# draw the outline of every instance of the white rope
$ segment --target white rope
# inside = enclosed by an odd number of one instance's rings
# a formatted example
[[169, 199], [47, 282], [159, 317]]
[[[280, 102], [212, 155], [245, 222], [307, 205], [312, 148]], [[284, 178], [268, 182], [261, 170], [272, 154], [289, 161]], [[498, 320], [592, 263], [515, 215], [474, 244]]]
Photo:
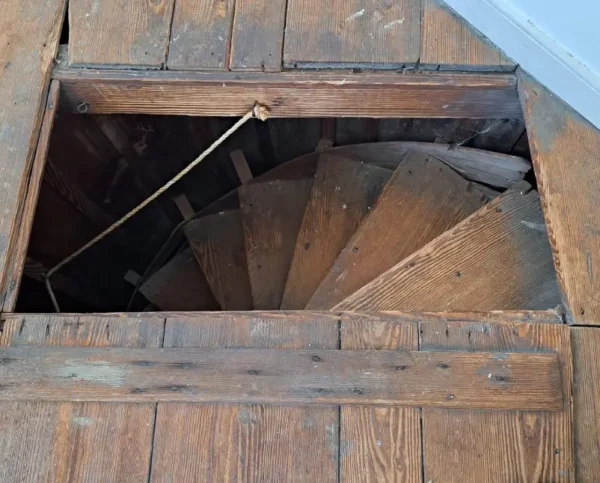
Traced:
[[268, 117], [268, 112], [267, 108], [256, 103], [252, 110], [251, 110], [239, 120], [210, 146], [178, 174], [145, 200], [87, 243], [72, 254], [64, 259], [48, 271], [45, 276], [45, 285], [56, 312], [61, 312], [58, 303], [50, 283], [50, 277], [59, 270], [115, 230], [161, 195], [182, 178], [201, 162], [229, 137], [234, 133], [249, 120], [254, 117], [262, 121], [266, 121]]

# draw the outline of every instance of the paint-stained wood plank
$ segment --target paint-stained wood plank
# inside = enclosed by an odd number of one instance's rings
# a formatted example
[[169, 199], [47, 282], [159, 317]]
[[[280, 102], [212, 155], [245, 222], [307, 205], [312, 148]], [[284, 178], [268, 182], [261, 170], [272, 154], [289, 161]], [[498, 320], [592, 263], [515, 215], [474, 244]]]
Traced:
[[218, 310], [219, 306], [205, 277], [191, 249], [187, 248], [177, 255], [161, 268], [139, 287], [139, 291], [155, 306], [161, 310], [176, 310], [187, 311]]
[[342, 250], [363, 219], [393, 172], [374, 166], [370, 166], [338, 156], [322, 154], [319, 159], [315, 179], [299, 232], [283, 296], [281, 308], [285, 310], [302, 309], [315, 291]]
[[142, 68], [161, 68], [165, 62], [169, 37], [169, 32], [173, 11], [174, 0], [158, 0], [148, 1], [138, 0], [125, 2], [113, 0], [108, 1], [86, 0], [71, 0], [69, 4], [69, 64], [73, 66], [84, 66]]
[[268, 107], [270, 117], [338, 117], [342, 116], [434, 118], [523, 118], [514, 75], [452, 74], [431, 73], [427, 75], [401, 76], [383, 73], [370, 74], [300, 73], [294, 71], [285, 73], [205, 72], [146, 71], [142, 75], [128, 71], [91, 71], [60, 68], [55, 71], [55, 78], [61, 81], [65, 100], [74, 112], [84, 104], [89, 114], [133, 113], [216, 116], [242, 116], [257, 102]]
[[[573, 468], [570, 403], [560, 412], [453, 411], [442, 409], [423, 408], [424, 481], [469, 482], [543, 481], [574, 482]], [[537, 353], [557, 353], [560, 358], [565, 401], [570, 402], [572, 369], [569, 329], [565, 325], [549, 324], [517, 324], [424, 322], [420, 324], [420, 349], [425, 350], [510, 351], [517, 349]]]
[[253, 308], [251, 287], [249, 277], [244, 236], [241, 218], [239, 210], [230, 210], [201, 218], [186, 225], [184, 231], [198, 262], [217, 301], [223, 310], [249, 310]]
[[569, 309], [570, 321], [577, 324], [600, 325], [600, 320], [600, 220], [600, 192], [598, 188], [600, 184], [600, 131], [554, 95], [520, 71], [520, 90], [527, 126], [532, 155], [559, 283]]
[[[121, 482], [147, 482], [155, 408], [154, 404], [115, 404], [66, 402], [61, 404], [43, 403], [9, 403], [0, 404], [1, 426], [0, 441], [3, 457], [0, 462], [0, 480], [8, 482], [26, 481]], [[144, 320], [128, 318], [58, 317], [37, 316], [25, 318], [16, 317], [6, 321], [0, 341], [0, 345], [14, 347], [40, 346], [69, 347], [159, 347], [163, 337], [164, 321], [158, 318]]]
[[250, 184], [239, 188], [240, 205], [247, 257], [254, 309], [259, 310], [279, 309], [299, 230], [311, 190], [312, 184], [311, 178], [289, 181], [275, 181]]
[[231, 29], [235, 0], [178, 0], [175, 4], [168, 55], [167, 65], [170, 70], [223, 69], [228, 68]]
[[586, 483], [595, 481], [600, 473], [600, 446], [598, 442], [600, 438], [600, 407], [598, 403], [600, 399], [600, 330], [589, 328], [573, 328], [571, 332], [573, 352], [573, 395], [576, 481]]
[[[21, 267], [12, 267], [15, 256], [21, 257], [12, 251], [22, 249], [22, 240], [17, 235], [24, 216], [31, 217], [31, 201], [26, 208], [30, 172], [34, 158], [42, 121], [52, 61], [57, 49], [66, 4], [66, 0], [53, 0], [45, 2], [14, 0], [7, 0], [2, 3], [2, 14], [0, 20], [0, 66], [2, 70], [0, 86], [0, 177], [4, 186], [0, 195], [1, 214], [0, 219], [0, 286], [3, 305], [6, 292], [14, 290], [18, 284], [15, 272]], [[25, 219], [24, 233], [30, 220]], [[41, 167], [38, 161], [36, 169]]]
[[408, 257], [337, 305], [335, 310], [404, 310], [408, 311], [441, 310], [477, 311], [488, 310], [546, 309], [557, 306], [561, 302], [538, 194], [526, 182], [521, 182], [492, 201], [453, 228], [444, 233], [417, 252]]
[[[366, 482], [373, 481], [392, 481], [421, 482], [421, 456], [420, 409], [396, 407], [390, 408], [359, 406], [346, 406], [341, 408], [340, 459], [340, 481]], [[373, 321], [356, 316], [353, 320], [343, 321], [341, 327], [341, 348], [347, 350], [416, 350], [418, 346], [418, 328], [416, 323], [398, 321], [393, 319]]]
[[421, 152], [409, 152], [386, 185], [374, 205], [335, 262], [307, 304], [306, 310], [330, 309], [359, 289], [470, 215], [485, 204], [488, 198], [477, 190], [475, 186], [436, 158]]
[[439, 67], [440, 69], [457, 70], [478, 70], [499, 71], [514, 70], [515, 64], [508, 59], [492, 44], [471, 26], [453, 12], [440, 0], [423, 0], [423, 8], [421, 32], [422, 42], [421, 46], [420, 63], [427, 68]]
[[[338, 453], [338, 409], [333, 407], [297, 407], [246, 405], [159, 404], [152, 467], [153, 481], [165, 481], [168, 477], [175, 481], [221, 481], [225, 480], [333, 482], [337, 481]], [[165, 347], [194, 347], [217, 348], [240, 347], [295, 349], [307, 348], [334, 349], [338, 343], [338, 321], [314, 317], [310, 320], [300, 321], [278, 318], [263, 318], [255, 312], [247, 318], [232, 314], [225, 318], [208, 316], [201, 321], [190, 319], [169, 319], [166, 326]]]
[[284, 53], [284, 64], [289, 67], [300, 67], [318, 64], [336, 64], [342, 67], [370, 64], [390, 68], [416, 63], [419, 57], [421, 0], [402, 0], [391, 2], [382, 2], [375, 0], [334, 0], [325, 7], [317, 0], [289, 0], [288, 7]]
[[233, 25], [230, 68], [234, 70], [280, 71], [282, 66], [282, 54], [285, 18], [286, 0], [237, 0], [235, 8], [235, 14]]
[[0, 395], [0, 400], [95, 401], [134, 402], [207, 402], [265, 404], [316, 404], [320, 405], [363, 404], [444, 407], [479, 409], [522, 409], [559, 410], [564, 407], [560, 368], [556, 354], [395, 351], [224, 349], [183, 349], [57, 348], [21, 347], [0, 349], [0, 356], [5, 363], [0, 369], [0, 378], [6, 387]]

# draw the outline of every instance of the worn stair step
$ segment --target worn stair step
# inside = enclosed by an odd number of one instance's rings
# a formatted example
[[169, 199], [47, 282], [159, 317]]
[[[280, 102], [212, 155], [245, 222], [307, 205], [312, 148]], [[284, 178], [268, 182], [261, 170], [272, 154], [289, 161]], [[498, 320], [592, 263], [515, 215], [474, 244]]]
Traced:
[[521, 182], [489, 203], [452, 229], [446, 232], [409, 257], [405, 259], [337, 305], [334, 310], [470, 311], [546, 309], [558, 305], [561, 301], [538, 194], [526, 182]]
[[362, 287], [482, 207], [489, 199], [475, 186], [439, 160], [423, 152], [411, 151], [396, 170], [371, 209], [307, 304], [305, 309], [316, 310], [330, 309]]
[[154, 306], [164, 311], [207, 311], [218, 310], [219, 306], [204, 275], [197, 262], [191, 249], [187, 248], [176, 256], [167, 264], [160, 269], [138, 289]]
[[240, 205], [254, 310], [279, 309], [299, 230], [311, 190], [313, 179], [299, 179], [291, 181], [280, 180], [250, 184], [239, 188]]
[[302, 309], [306, 304], [352, 235], [356, 230], [392, 173], [390, 170], [349, 160], [343, 157], [324, 154], [320, 156], [314, 181], [297, 239], [281, 305], [282, 310]]
[[249, 310], [253, 308], [251, 291], [247, 264], [245, 244], [241, 218], [239, 210], [229, 210], [195, 220], [186, 225], [184, 231], [199, 264], [205, 275], [209, 285], [223, 310]]

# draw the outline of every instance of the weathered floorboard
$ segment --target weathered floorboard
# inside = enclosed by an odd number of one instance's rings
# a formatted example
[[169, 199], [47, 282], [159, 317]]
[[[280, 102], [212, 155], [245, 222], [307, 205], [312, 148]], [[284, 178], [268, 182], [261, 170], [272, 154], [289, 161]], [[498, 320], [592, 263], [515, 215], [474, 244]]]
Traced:
[[371, 209], [306, 305], [307, 310], [330, 309], [359, 289], [470, 215], [487, 202], [488, 198], [477, 190], [475, 186], [437, 159], [421, 152], [409, 152], [396, 170]]
[[333, 0], [325, 6], [318, 0], [289, 0], [288, 5], [284, 54], [284, 64], [288, 67], [301, 67], [325, 64], [342, 67], [348, 67], [374, 64], [381, 68], [396, 68], [416, 63], [419, 57], [421, 0], [399, 0], [382, 4], [376, 0]]
[[282, 55], [286, 4], [286, 0], [236, 0], [232, 34], [230, 70], [280, 71], [282, 67]]
[[600, 131], [553, 94], [520, 71], [520, 90], [527, 126], [533, 161], [558, 279], [569, 311], [569, 321], [578, 324], [600, 325], [600, 209], [600, 162]]
[[6, 387], [0, 395], [0, 400], [156, 402], [208, 402], [264, 404], [318, 404], [323, 405], [362, 404], [447, 407], [478, 409], [537, 409], [550, 411], [564, 408], [560, 369], [556, 354], [389, 351], [226, 349], [91, 349], [21, 347], [0, 349], [4, 364], [0, 369], [0, 378]]
[[[340, 481], [364, 482], [375, 481], [421, 482], [421, 450], [420, 409], [416, 408], [390, 407], [345, 406], [341, 408], [340, 459]], [[363, 318], [359, 315], [352, 319], [341, 322], [341, 348], [345, 350], [418, 350], [418, 328], [416, 323], [392, 319], [375, 321]]]
[[590, 328], [574, 328], [571, 330], [573, 351], [573, 395], [576, 481], [586, 483], [596, 481], [600, 472], [600, 413], [600, 407], [598, 403], [600, 399], [600, 330]]
[[69, 64], [75, 66], [93, 67], [161, 68], [165, 62], [171, 22], [175, 0], [133, 1], [121, 2], [113, 0], [99, 2], [95, 0], [69, 0]]
[[[246, 405], [167, 404], [161, 403], [158, 409], [152, 468], [153, 481], [164, 481], [169, 478], [175, 481], [297, 481], [334, 483], [337, 479], [338, 455], [338, 409], [333, 407], [297, 407]], [[166, 327], [165, 347], [193, 347], [216, 348], [240, 347], [294, 349], [310, 348], [321, 349], [335, 349], [338, 343], [338, 321], [315, 317], [302, 321], [280, 318], [262, 318], [260, 313], [251, 313], [246, 318], [234, 313], [223, 319], [219, 314], [205, 315], [202, 320], [186, 319], [168, 319]]]
[[434, 118], [464, 118], [521, 119], [522, 115], [514, 75], [450, 74], [404, 75], [380, 73], [373, 74], [297, 73], [203, 72], [147, 71], [143, 73], [104, 70], [88, 72], [84, 69], [57, 68], [53, 77], [61, 81], [65, 101], [75, 113], [83, 104], [90, 114], [132, 113], [215, 116], [243, 116], [257, 102], [268, 107], [270, 117], [340, 117], [344, 116]]
[[527, 183], [522, 182], [493, 200], [469, 217], [431, 242], [416, 253], [405, 259], [337, 305], [334, 310], [393, 310], [416, 311], [430, 310], [469, 311], [551, 308], [561, 303], [538, 195]]
[[550, 324], [470, 323], [422, 322], [420, 326], [420, 349], [425, 350], [510, 351], [517, 349], [534, 353], [558, 353], [560, 357], [564, 396], [566, 404], [563, 411], [551, 413], [547, 412], [467, 411], [423, 408], [423, 421], [424, 481], [437, 481], [465, 483], [521, 481], [574, 482], [573, 466], [570, 404], [572, 368], [569, 329], [564, 325]]
[[319, 162], [312, 189], [299, 231], [281, 305], [284, 310], [303, 309], [352, 235], [356, 230], [392, 173], [388, 170], [374, 166], [365, 165], [342, 157], [323, 154], [319, 158]]
[[312, 184], [311, 178], [287, 181], [275, 181], [250, 184], [239, 188], [240, 205], [254, 309], [259, 310], [279, 309], [299, 230], [311, 190]]
[[438, 67], [442, 70], [472, 70], [499, 71], [514, 70], [515, 64], [505, 57], [501, 52], [470, 25], [456, 15], [441, 0], [424, 0], [421, 31], [422, 45], [421, 44], [420, 62], [426, 68], [433, 68]]
[[[3, 402], [0, 406], [1, 423], [0, 446], [3, 456], [0, 461], [0, 479], [4, 482], [41, 481], [105, 482], [147, 482], [155, 408], [154, 404], [120, 404], [64, 402], [59, 404], [43, 403]], [[125, 347], [159, 347], [163, 336], [163, 319], [156, 318], [148, 320], [113, 318], [39, 316], [25, 319], [16, 317], [6, 321], [0, 344], [16, 348], [25, 346], [90, 347], [118, 346]]]
[[[3, 306], [6, 291], [13, 290], [18, 281], [11, 266], [15, 256], [13, 250], [22, 240], [18, 239], [28, 188], [28, 180], [35, 153], [43, 115], [52, 62], [59, 40], [66, 4], [66, 0], [50, 0], [43, 2], [27, 0], [3, 0], [0, 21], [0, 64], [2, 71], [0, 85], [0, 175], [3, 185], [0, 195], [0, 204], [2, 211], [0, 218], [0, 290]], [[31, 215], [26, 211], [24, 217]]]

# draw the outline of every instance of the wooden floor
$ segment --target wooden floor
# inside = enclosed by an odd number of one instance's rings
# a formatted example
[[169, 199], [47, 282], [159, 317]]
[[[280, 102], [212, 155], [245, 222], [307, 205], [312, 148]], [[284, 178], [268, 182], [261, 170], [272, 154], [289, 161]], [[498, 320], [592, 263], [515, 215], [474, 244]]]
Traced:
[[[175, 107], [196, 102], [196, 113], [208, 108], [201, 101], [228, 83], [223, 105], [211, 115], [238, 115], [264, 94], [278, 116], [316, 115], [286, 85], [291, 76], [307, 90], [316, 81], [320, 99], [329, 99], [332, 91], [346, 93], [326, 107], [341, 116], [349, 102], [347, 78], [362, 83], [369, 101], [385, 92], [420, 102], [416, 117], [446, 117], [448, 105], [454, 117], [513, 117], [519, 110], [514, 70], [516, 66], [436, 0], [402, 0], [394, 2], [333, 0], [325, 5], [315, 0], [201, 0], [116, 1], [72, 0], [4, 0], [0, 22], [0, 175], [3, 181], [0, 224], [0, 264], [3, 330], [0, 341], [0, 482], [77, 481], [413, 481], [418, 482], [597, 481], [600, 470], [600, 384], [600, 297], [600, 218], [598, 203], [600, 132], [523, 72], [517, 74], [544, 216], [566, 313], [371, 315], [326, 313], [272, 314], [61, 316], [10, 314], [28, 240], [48, 136], [59, 93], [58, 83], [47, 96], [60, 41], [67, 44], [59, 76], [71, 83], [65, 94], [78, 112], [114, 112], [114, 102], [125, 106], [121, 112], [136, 112], [144, 97], [147, 113], [191, 113]], [[109, 348], [172, 349], [167, 354], [207, 357], [208, 349], [293, 351], [297, 358], [311, 350], [318, 366], [325, 350], [357, 359], [356, 351], [370, 351], [356, 370], [368, 372], [385, 357], [413, 357], [414, 361], [392, 365], [402, 379], [415, 367], [422, 373], [423, 388], [443, 387], [447, 371], [465, 391], [472, 380], [488, 386], [479, 399], [467, 406], [459, 392], [410, 392], [400, 405], [386, 404], [372, 395], [389, 389], [389, 374], [376, 388], [344, 387], [343, 370], [321, 373], [302, 403], [288, 404], [284, 396], [251, 404], [252, 379], [262, 376], [248, 361], [239, 364], [248, 380], [226, 402], [199, 400], [193, 387], [179, 385], [176, 378], [153, 391], [138, 385], [126, 394], [112, 389], [123, 377], [123, 367], [107, 366], [102, 357], [114, 357]], [[77, 347], [96, 347], [95, 360], [74, 364], [30, 366], [35, 360], [54, 361], [56, 346], [75, 351]], [[433, 352], [462, 354], [472, 364], [455, 367], [443, 361], [427, 367], [420, 352], [437, 361]], [[537, 406], [530, 402], [495, 398], [519, 384], [529, 384]], [[128, 378], [146, 374], [155, 362], [139, 360], [125, 364]], [[308, 79], [300, 69], [346, 69], [332, 78]], [[405, 76], [413, 70], [473, 71], [497, 74], [435, 75]], [[390, 70], [383, 86], [367, 78], [361, 69]], [[46, 401], [35, 400], [20, 374], [42, 386], [34, 394], [53, 393]], [[361, 115], [383, 118], [384, 102], [362, 108]], [[180, 93], [209, 78], [210, 88], [190, 97]], [[429, 99], [414, 94], [416, 84], [435, 83]], [[187, 359], [178, 366], [190, 378], [198, 368]], [[515, 367], [530, 369], [514, 374], [501, 362], [515, 357]], [[243, 77], [252, 89], [234, 83], [251, 70], [259, 77]], [[531, 377], [531, 367], [543, 367], [543, 378]], [[226, 385], [216, 369], [209, 379]], [[68, 2], [69, 32], [62, 30]], [[468, 92], [468, 103], [455, 93]], [[416, 112], [405, 108], [398, 116]], [[269, 89], [256, 85], [271, 81]]]

